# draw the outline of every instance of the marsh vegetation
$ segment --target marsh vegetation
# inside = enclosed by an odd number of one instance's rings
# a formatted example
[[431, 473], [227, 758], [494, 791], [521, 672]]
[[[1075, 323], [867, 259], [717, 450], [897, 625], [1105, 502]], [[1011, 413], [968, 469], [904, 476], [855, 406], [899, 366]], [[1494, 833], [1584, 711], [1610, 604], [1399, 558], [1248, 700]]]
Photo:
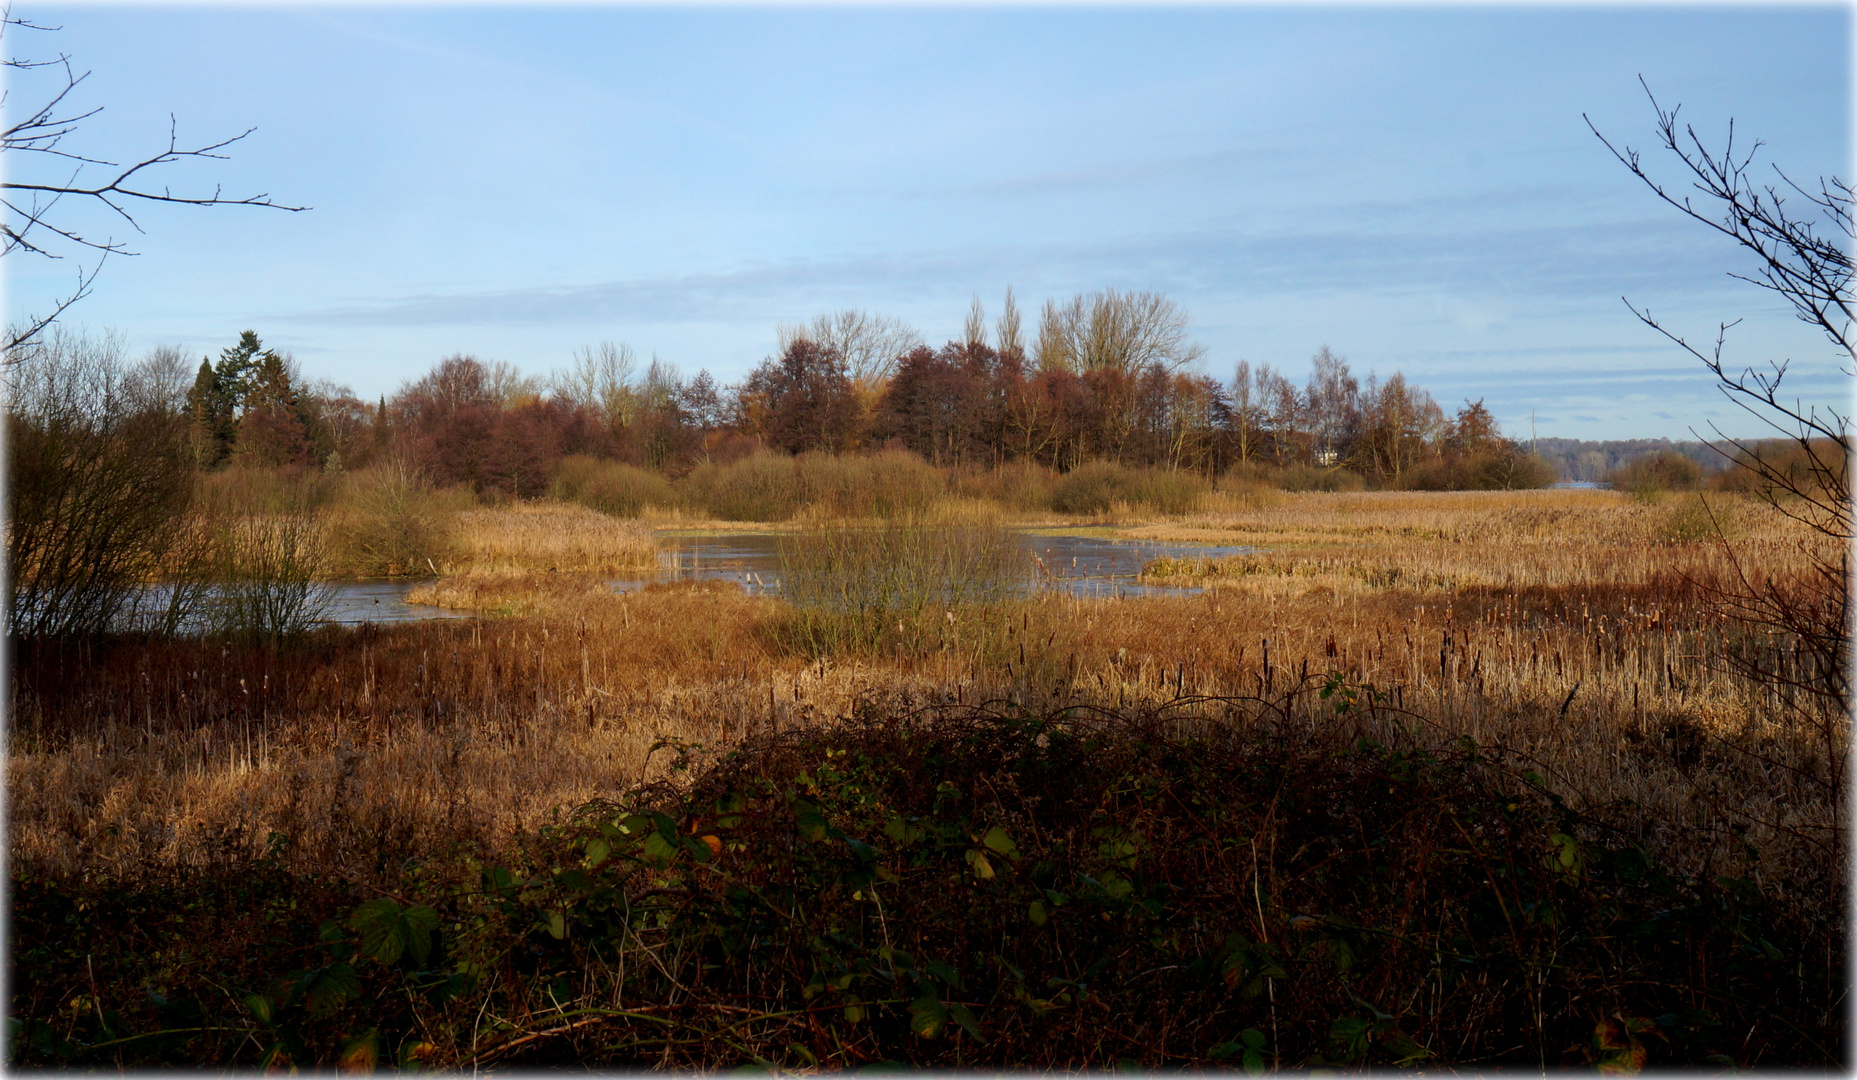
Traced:
[[[1166, 516], [1127, 505], [1072, 522], [1117, 520], [1120, 534], [1258, 547], [1258, 555], [1149, 564], [1151, 578], [1205, 586], [1195, 597], [1112, 600], [1015, 590], [1007, 515], [953, 489], [935, 512], [849, 519], [818, 509], [789, 525], [790, 595], [776, 600], [712, 581], [611, 592], [615, 552], [650, 552], [649, 529], [560, 503], [454, 510], [437, 599], [484, 613], [468, 620], [310, 632], [293, 638], [133, 637], [28, 640], [15, 646], [9, 852], [30, 949], [15, 954], [21, 1061], [563, 1064], [849, 1066], [888, 1058], [936, 1065], [1446, 1063], [1827, 1062], [1842, 1051], [1845, 718], [1810, 655], [1788, 639], [1723, 618], [1712, 587], [1735, 570], [1721, 543], [1682, 535], [1683, 500], [1600, 491], [1441, 494], [1208, 491], [1198, 511]], [[1734, 558], [1807, 581], [1817, 537], [1754, 498], [1708, 495], [1711, 517], [1732, 529]], [[1731, 655], [1792, 672], [1787, 684], [1750, 678]], [[101, 942], [99, 920], [135, 928]]]

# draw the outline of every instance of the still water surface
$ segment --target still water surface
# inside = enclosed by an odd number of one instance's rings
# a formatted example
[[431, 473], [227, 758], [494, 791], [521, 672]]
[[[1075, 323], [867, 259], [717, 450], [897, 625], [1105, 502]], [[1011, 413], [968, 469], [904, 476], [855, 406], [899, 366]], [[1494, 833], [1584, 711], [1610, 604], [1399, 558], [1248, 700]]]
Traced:
[[[1160, 557], [1215, 558], [1256, 552], [1258, 548], [1118, 539], [1104, 536], [1075, 536], [1020, 533], [1017, 538], [1027, 561], [1030, 587], [1057, 589], [1076, 596], [1103, 598], [1193, 595], [1200, 589], [1147, 586], [1137, 580], [1143, 564]], [[722, 580], [740, 583], [749, 593], [779, 595], [782, 572], [779, 533], [660, 534], [659, 568], [653, 577], [613, 581], [615, 591], [637, 591], [652, 583], [688, 580]], [[348, 624], [367, 622], [389, 623], [462, 616], [466, 613], [404, 603], [403, 596], [420, 582], [403, 581], [337, 582], [329, 621]]]

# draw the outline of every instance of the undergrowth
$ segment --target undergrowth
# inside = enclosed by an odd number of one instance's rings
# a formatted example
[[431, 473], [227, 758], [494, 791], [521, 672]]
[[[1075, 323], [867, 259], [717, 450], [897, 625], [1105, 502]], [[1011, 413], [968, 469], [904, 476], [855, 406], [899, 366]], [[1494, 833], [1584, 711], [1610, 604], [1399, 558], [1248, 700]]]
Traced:
[[1516, 754], [1465, 740], [1446, 750], [1395, 735], [1411, 717], [1374, 690], [1333, 676], [1320, 681], [1321, 725], [1265, 699], [1209, 699], [1134, 709], [871, 705], [837, 724], [755, 737], [720, 755], [677, 743], [670, 778], [571, 809], [490, 864], [468, 851], [428, 852], [387, 895], [358, 895], [332, 877], [285, 873], [273, 858], [219, 865], [161, 882], [13, 877], [9, 1062], [16, 1066], [520, 1066], [845, 1068], [887, 1062], [942, 1068], [1431, 1066], [1487, 1068], [1830, 1065], [1843, 1060], [1841, 930], [1778, 917], [1755, 880], [1682, 876], [1661, 867], [1598, 814], [1574, 814]]

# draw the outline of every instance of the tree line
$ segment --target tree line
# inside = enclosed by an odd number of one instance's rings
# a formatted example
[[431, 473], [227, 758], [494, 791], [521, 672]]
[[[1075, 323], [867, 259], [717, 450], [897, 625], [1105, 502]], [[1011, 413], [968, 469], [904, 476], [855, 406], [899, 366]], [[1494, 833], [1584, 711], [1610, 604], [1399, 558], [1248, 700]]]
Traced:
[[389, 451], [417, 465], [436, 483], [524, 498], [545, 493], [553, 465], [566, 455], [591, 455], [681, 475], [704, 461], [729, 461], [760, 449], [788, 454], [906, 448], [938, 466], [984, 468], [1022, 460], [1066, 471], [1093, 460], [1218, 475], [1231, 471], [1345, 470], [1381, 487], [1488, 488], [1537, 486], [1552, 479], [1552, 469], [1505, 437], [1482, 401], [1467, 401], [1452, 414], [1401, 374], [1361, 379], [1327, 346], [1315, 352], [1306, 378], [1240, 361], [1228, 382], [1204, 374], [1184, 309], [1161, 295], [1109, 290], [1046, 303], [1030, 336], [1009, 289], [1000, 315], [990, 323], [976, 298], [959, 338], [934, 348], [902, 321], [850, 309], [778, 329], [779, 349], [735, 385], [719, 385], [706, 369], [689, 378], [656, 357], [643, 364], [629, 346], [607, 343], [578, 350], [568, 365], [544, 378], [522, 374], [508, 364], [455, 354], [374, 404], [364, 403], [345, 387], [306, 382], [297, 366], [247, 331], [215, 361], [203, 359], [185, 403], [195, 458], [207, 470], [232, 462], [341, 471]]

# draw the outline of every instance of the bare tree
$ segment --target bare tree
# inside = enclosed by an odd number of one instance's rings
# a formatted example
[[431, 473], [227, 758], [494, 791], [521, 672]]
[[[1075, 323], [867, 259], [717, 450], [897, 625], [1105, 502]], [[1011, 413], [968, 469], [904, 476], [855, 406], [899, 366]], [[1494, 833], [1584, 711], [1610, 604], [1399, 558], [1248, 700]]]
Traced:
[[634, 422], [639, 406], [638, 395], [633, 377], [637, 364], [636, 357], [629, 345], [604, 341], [597, 346], [578, 348], [568, 369], [555, 373], [551, 381], [553, 392], [567, 400], [603, 414], [610, 428], [617, 430], [628, 428]]
[[847, 309], [834, 313], [822, 314], [803, 325], [782, 324], [776, 329], [780, 352], [784, 354], [802, 339], [836, 353], [842, 360], [852, 382], [863, 392], [872, 392], [893, 374], [899, 357], [925, 342], [915, 327], [900, 319], [872, 314], [856, 309]]
[[1002, 312], [996, 324], [996, 330], [999, 353], [1003, 355], [1009, 354], [1022, 357], [1024, 352], [1021, 317], [1010, 285], [1006, 291]]
[[1188, 339], [1189, 318], [1186, 311], [1170, 300], [1155, 293], [1126, 293], [1110, 290], [1085, 295], [1079, 294], [1063, 305], [1047, 300], [1042, 315], [1035, 355], [1040, 368], [1089, 372], [1107, 369], [1131, 375], [1154, 363], [1171, 374], [1201, 359], [1205, 350]]
[[[226, 159], [222, 151], [253, 133], [255, 127], [225, 139], [188, 148], [179, 141], [177, 124], [171, 115], [167, 147], [135, 160], [111, 160], [66, 148], [66, 140], [77, 133], [83, 122], [103, 111], [101, 106], [86, 109], [72, 100], [89, 73], [75, 70], [68, 55], [62, 54], [47, 60], [9, 56], [3, 66], [15, 73], [45, 71], [56, 80], [40, 104], [9, 113], [17, 117], [0, 132], [0, 155], [5, 161], [4, 223], [0, 223], [0, 256], [23, 252], [55, 260], [76, 256], [76, 283], [72, 292], [54, 301], [51, 311], [10, 327], [3, 348], [8, 363], [17, 361], [16, 348], [30, 342], [91, 290], [104, 259], [111, 254], [134, 255], [126, 240], [90, 232], [70, 211], [85, 205], [102, 208], [106, 216], [139, 234], [144, 232], [133, 211], [154, 204], [197, 206], [260, 206], [297, 212], [309, 208], [278, 203], [267, 193], [240, 197], [227, 195], [216, 185], [211, 192], [179, 193], [150, 181], [149, 174], [162, 166], [190, 159]], [[9, 11], [0, 15], [0, 35], [25, 31], [48, 32], [57, 29], [13, 17]]]
[[[1768, 503], [1824, 540], [1813, 547], [1811, 571], [1796, 579], [1767, 574], [1736, 557], [1731, 581], [1712, 590], [1722, 612], [1753, 628], [1777, 633], [1792, 645], [1781, 649], [1750, 645], [1728, 655], [1728, 662], [1749, 676], [1828, 706], [1812, 715], [1825, 737], [1833, 789], [1842, 792], [1844, 744], [1849, 712], [1849, 547], [1853, 537], [1850, 477], [1851, 417], [1829, 406], [1807, 405], [1781, 394], [1788, 361], [1769, 361], [1765, 370], [1733, 367], [1724, 357], [1727, 334], [1739, 320], [1719, 324], [1712, 348], [1696, 346], [1627, 300], [1627, 305], [1643, 322], [1704, 364], [1725, 396], [1777, 435], [1785, 453], [1715, 432], [1759, 479]], [[1647, 86], [1661, 146], [1677, 159], [1700, 203], [1687, 193], [1675, 193], [1648, 173], [1637, 150], [1613, 145], [1587, 118], [1588, 126], [1622, 164], [1668, 204], [1754, 255], [1754, 273], [1730, 275], [1783, 298], [1799, 319], [1820, 329], [1832, 343], [1844, 375], [1857, 375], [1849, 294], [1853, 268], [1846, 244], [1853, 238], [1852, 187], [1835, 177], [1821, 178], [1815, 191], [1801, 187], [1775, 165], [1772, 184], [1756, 178], [1755, 160], [1762, 143], [1737, 148], [1732, 120], [1720, 152], [1711, 150], [1689, 125], [1678, 126], [1678, 108], [1663, 110]], [[1788, 200], [1803, 200], [1802, 209], [1788, 208]]]
[[972, 300], [969, 312], [964, 323], [962, 340], [970, 349], [977, 346], [984, 347], [987, 343], [987, 331], [983, 305], [979, 296], [975, 295]]
[[1335, 355], [1325, 343], [1312, 358], [1312, 368], [1305, 395], [1317, 464], [1327, 466], [1339, 463], [1349, 450], [1359, 424], [1360, 410], [1358, 381], [1351, 375], [1346, 358]]
[[486, 380], [489, 392], [507, 408], [535, 399], [540, 396], [544, 383], [539, 377], [522, 374], [519, 368], [507, 362], [493, 360], [485, 363]]

